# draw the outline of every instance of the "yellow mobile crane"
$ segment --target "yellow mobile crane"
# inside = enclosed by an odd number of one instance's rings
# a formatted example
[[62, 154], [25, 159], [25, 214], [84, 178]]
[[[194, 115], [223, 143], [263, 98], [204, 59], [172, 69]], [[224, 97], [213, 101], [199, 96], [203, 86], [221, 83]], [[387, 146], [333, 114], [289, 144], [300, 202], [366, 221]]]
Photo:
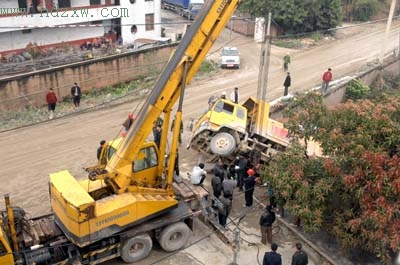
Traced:
[[[177, 250], [185, 245], [190, 235], [194, 216], [200, 213], [191, 207], [195, 202], [190, 195], [195, 195], [196, 191], [187, 190], [181, 185], [173, 182], [174, 166], [177, 150], [185, 87], [196, 73], [208, 51], [223, 29], [237, 7], [240, 0], [209, 0], [187, 32], [161, 74], [125, 138], [121, 139], [115, 152], [105, 166], [91, 168], [88, 180], [77, 181], [67, 170], [51, 174], [49, 183], [50, 197], [53, 214], [32, 219], [28, 219], [23, 209], [11, 206], [10, 199], [6, 197], [6, 211], [2, 211], [0, 230], [0, 265], [23, 264], [98, 264], [119, 256], [126, 262], [135, 262], [146, 257], [152, 248], [152, 238], [156, 239], [164, 250], [169, 251]], [[164, 118], [160, 147], [153, 142], [146, 141], [157, 119], [161, 114]], [[175, 124], [173, 131], [171, 147], [167, 155], [167, 137], [171, 111], [178, 100]], [[202, 198], [197, 192], [197, 198]]]

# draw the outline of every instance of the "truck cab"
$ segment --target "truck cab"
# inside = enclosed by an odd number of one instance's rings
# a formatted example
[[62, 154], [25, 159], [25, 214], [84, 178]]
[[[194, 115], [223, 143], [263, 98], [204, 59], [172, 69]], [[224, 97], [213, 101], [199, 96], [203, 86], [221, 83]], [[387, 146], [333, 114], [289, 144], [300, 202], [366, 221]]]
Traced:
[[217, 99], [211, 106], [206, 113], [201, 116], [194, 126], [189, 143], [190, 148], [200, 151], [201, 150], [207, 150], [207, 153], [211, 153], [218, 156], [228, 156], [233, 153], [237, 152], [241, 145], [241, 142], [247, 140], [247, 134], [246, 130], [247, 122], [247, 109], [240, 105], [224, 99]]

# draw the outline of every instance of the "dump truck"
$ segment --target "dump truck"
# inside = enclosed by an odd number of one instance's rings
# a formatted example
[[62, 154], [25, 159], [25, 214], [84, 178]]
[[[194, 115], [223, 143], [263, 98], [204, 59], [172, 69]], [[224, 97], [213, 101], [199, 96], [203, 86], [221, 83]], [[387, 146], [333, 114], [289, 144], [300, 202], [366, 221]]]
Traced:
[[179, 15], [183, 17], [187, 17], [189, 20], [193, 20], [197, 14], [198, 14], [202, 7], [204, 3], [204, 0], [162, 0], [161, 5], [162, 8], [176, 11]]
[[[9, 196], [6, 196], [6, 210], [1, 212], [0, 223], [0, 265], [63, 264], [100, 264], [117, 257], [126, 262], [135, 262], [145, 258], [151, 252], [153, 240], [157, 241], [165, 252], [175, 251], [185, 246], [191, 234], [194, 218], [199, 215], [205, 219], [212, 214], [208, 193], [200, 186], [193, 186], [188, 181], [176, 178], [174, 172], [178, 146], [185, 88], [196, 73], [212, 45], [239, 4], [239, 0], [209, 0], [204, 6], [197, 18], [188, 30], [177, 48], [167, 63], [124, 137], [110, 141], [102, 152], [98, 164], [87, 168], [89, 178], [79, 181], [67, 169], [49, 175], [49, 194], [52, 214], [29, 219], [23, 209], [13, 206]], [[161, 116], [163, 120], [161, 138], [159, 145], [149, 139], [152, 128]], [[174, 127], [170, 136], [171, 111], [176, 108]]]
[[[209, 162], [215, 162], [219, 157], [223, 157], [227, 162], [234, 161], [241, 154], [247, 155], [251, 161], [252, 164], [267, 163], [275, 153], [284, 151], [290, 144], [292, 140], [284, 124], [269, 117], [270, 115], [270, 103], [251, 97], [250, 97], [240, 104], [236, 104], [229, 100], [220, 98], [216, 99], [210, 106], [208, 110], [195, 121], [187, 147], [196, 151], [203, 155], [204, 159]], [[320, 156], [321, 152], [319, 146], [316, 142], [310, 141], [307, 146], [307, 152], [311, 155], [315, 154]]]

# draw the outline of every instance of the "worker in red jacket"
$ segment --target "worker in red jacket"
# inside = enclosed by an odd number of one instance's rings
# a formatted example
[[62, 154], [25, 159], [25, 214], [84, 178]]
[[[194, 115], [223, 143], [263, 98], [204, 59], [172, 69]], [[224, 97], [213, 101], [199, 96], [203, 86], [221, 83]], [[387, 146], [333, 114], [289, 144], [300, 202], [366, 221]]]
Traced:
[[321, 93], [324, 94], [325, 94], [328, 88], [329, 84], [332, 80], [332, 70], [331, 68], [327, 68], [329, 69], [325, 72], [324, 73], [322, 77], [322, 82]]
[[49, 114], [49, 118], [52, 119], [54, 117], [54, 113], [56, 106], [56, 104], [58, 100], [56, 94], [53, 89], [54, 88], [50, 88], [46, 95], [46, 101], [48, 105]]

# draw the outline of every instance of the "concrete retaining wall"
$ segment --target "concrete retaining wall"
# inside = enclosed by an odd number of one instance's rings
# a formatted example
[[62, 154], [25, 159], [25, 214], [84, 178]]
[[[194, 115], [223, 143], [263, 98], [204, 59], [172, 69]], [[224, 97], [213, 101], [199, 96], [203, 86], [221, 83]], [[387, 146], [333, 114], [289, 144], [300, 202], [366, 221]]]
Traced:
[[161, 71], [177, 44], [170, 44], [138, 51], [114, 55], [97, 59], [71, 64], [44, 70], [37, 71], [6, 78], [0, 79], [0, 110], [16, 110], [30, 106], [39, 106], [46, 104], [45, 99], [45, 94], [50, 87], [53, 87], [60, 99], [70, 94], [70, 89], [74, 82], [77, 82], [84, 92], [97, 88], [101, 88], [107, 86], [114, 86], [122, 83], [131, 81], [139, 77], [154, 74]]
[[[382, 72], [382, 71], [389, 72], [393, 74], [398, 75], [400, 70], [399, 58], [391, 56], [387, 58], [384, 62], [383, 66], [376, 62], [375, 64], [369, 64], [368, 66], [352, 75], [346, 76], [334, 81], [330, 86], [328, 91], [324, 98], [327, 105], [330, 106], [336, 105], [343, 101], [347, 85], [354, 79], [359, 79], [365, 84], [369, 86], [374, 83]], [[318, 87], [313, 89], [319, 89]]]

